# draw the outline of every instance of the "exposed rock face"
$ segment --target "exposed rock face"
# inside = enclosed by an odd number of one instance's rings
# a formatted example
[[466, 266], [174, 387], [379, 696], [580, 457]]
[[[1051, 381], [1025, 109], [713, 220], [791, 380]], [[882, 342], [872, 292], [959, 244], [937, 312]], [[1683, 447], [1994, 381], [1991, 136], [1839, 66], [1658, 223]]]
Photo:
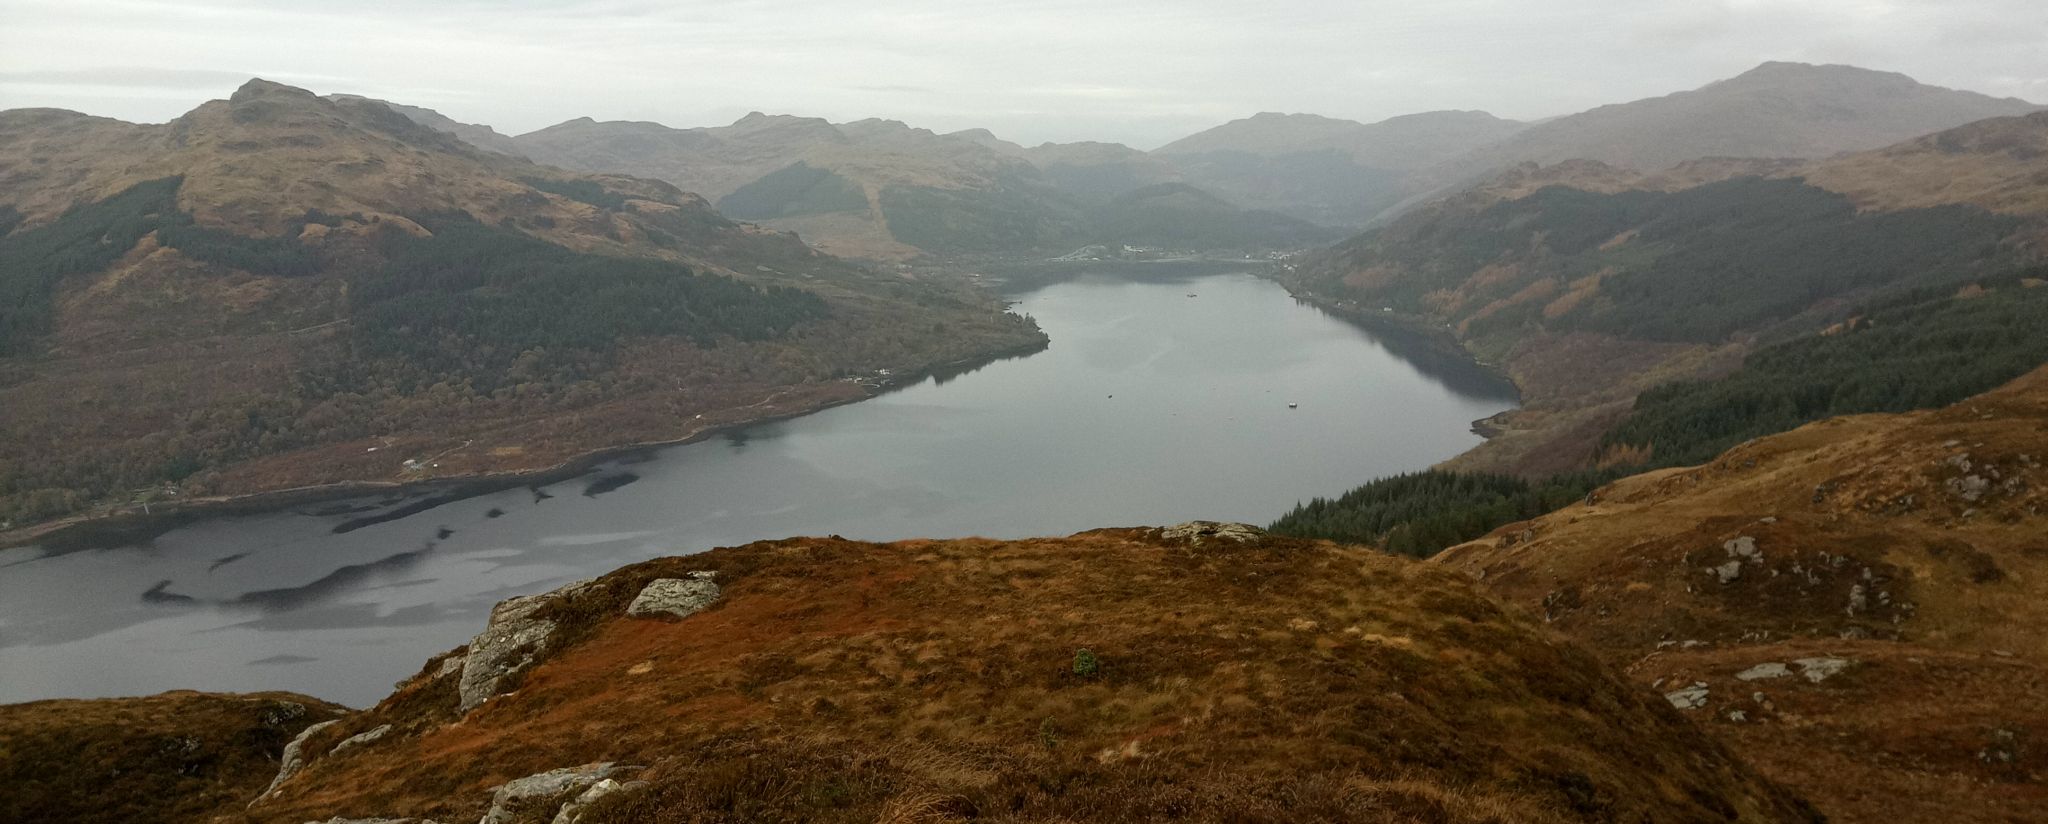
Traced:
[[1744, 670], [1735, 676], [1739, 680], [1748, 681], [1774, 679], [1788, 676], [1792, 673], [1785, 664], [1778, 662], [1769, 662], [1759, 664]]
[[276, 792], [279, 787], [292, 776], [303, 769], [306, 763], [302, 750], [305, 742], [316, 733], [338, 722], [337, 719], [313, 724], [303, 730], [291, 741], [287, 744], [282, 753], [279, 771], [264, 793], [266, 797]]
[[494, 791], [491, 807], [479, 824], [522, 824], [526, 822], [555, 821], [571, 804], [586, 805], [604, 793], [586, 800], [582, 797], [598, 783], [621, 771], [634, 768], [618, 766], [610, 762], [600, 762], [574, 767], [557, 769], [508, 782]]
[[1256, 542], [1267, 534], [1263, 529], [1249, 524], [1231, 522], [1192, 521], [1159, 529], [1159, 537], [1166, 540], [1185, 540], [1198, 546], [1208, 540], [1218, 540], [1245, 543]]
[[568, 585], [549, 593], [511, 598], [497, 605], [485, 630], [472, 640], [462, 666], [459, 712], [467, 713], [496, 694], [498, 686], [507, 678], [525, 671], [539, 660], [556, 628], [555, 622], [533, 617], [544, 607], [561, 599], [570, 597], [589, 585], [587, 581]]
[[440, 824], [432, 819], [402, 818], [350, 818], [334, 817], [323, 821], [307, 822], [307, 824]]
[[1801, 674], [1811, 682], [1819, 683], [1847, 669], [1853, 662], [1847, 659], [1827, 657], [1797, 659], [1792, 663], [1801, 669]]
[[582, 818], [582, 813], [598, 800], [617, 793], [637, 791], [647, 786], [645, 782], [620, 782], [614, 779], [606, 778], [592, 785], [574, 799], [562, 805], [551, 824], [579, 824]]
[[376, 741], [390, 732], [394, 726], [390, 724], [384, 724], [373, 729], [353, 736], [338, 743], [329, 752], [330, 756], [339, 755], [347, 751]]
[[714, 581], [715, 572], [691, 572], [687, 578], [663, 578], [650, 581], [629, 606], [626, 613], [630, 616], [643, 617], [665, 614], [680, 618], [689, 616], [707, 607], [719, 597], [720, 589]]
[[1685, 688], [1666, 693], [1665, 698], [1676, 708], [1683, 710], [1697, 709], [1706, 706], [1710, 691], [1707, 685], [1701, 684], [1695, 684]]

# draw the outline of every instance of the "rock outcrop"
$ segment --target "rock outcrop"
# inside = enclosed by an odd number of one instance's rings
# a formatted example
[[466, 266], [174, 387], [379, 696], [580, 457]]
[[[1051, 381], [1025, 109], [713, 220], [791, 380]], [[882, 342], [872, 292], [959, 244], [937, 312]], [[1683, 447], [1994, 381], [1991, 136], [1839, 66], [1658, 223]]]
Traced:
[[683, 578], [662, 578], [649, 582], [627, 608], [627, 615], [637, 617], [667, 615], [679, 618], [691, 615], [707, 607], [718, 598], [720, 591], [713, 572], [696, 571]]
[[1203, 521], [1197, 520], [1160, 528], [1157, 533], [1161, 539], [1172, 541], [1184, 541], [1197, 545], [1212, 541], [1227, 541], [1240, 544], [1256, 542], [1268, 534], [1261, 528], [1246, 523]]
[[321, 731], [339, 722], [340, 718], [313, 724], [305, 728], [285, 746], [281, 756], [279, 769], [264, 793], [266, 797], [276, 792], [286, 781], [306, 767], [307, 759], [303, 750], [307, 740]]
[[349, 750], [375, 742], [389, 733], [394, 727], [390, 724], [384, 724], [365, 732], [349, 737], [336, 744], [329, 752], [330, 757], [339, 755]]
[[582, 796], [596, 785], [620, 772], [638, 768], [622, 767], [609, 762], [601, 762], [574, 767], [555, 769], [505, 783], [494, 790], [491, 805], [479, 824], [520, 824], [552, 822], [561, 816], [571, 804], [589, 804]]
[[486, 629], [472, 640], [462, 664], [459, 686], [459, 712], [467, 713], [497, 694], [500, 684], [530, 668], [547, 651], [548, 643], [557, 626], [554, 621], [536, 616], [546, 607], [581, 591], [590, 582], [577, 582], [548, 593], [510, 598], [494, 607]]

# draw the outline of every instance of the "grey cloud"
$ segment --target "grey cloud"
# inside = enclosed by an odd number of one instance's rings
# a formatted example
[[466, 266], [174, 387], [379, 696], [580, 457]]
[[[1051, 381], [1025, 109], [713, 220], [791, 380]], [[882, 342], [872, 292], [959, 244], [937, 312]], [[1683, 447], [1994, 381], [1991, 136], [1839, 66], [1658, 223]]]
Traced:
[[0, 106], [56, 105], [131, 119], [161, 119], [234, 87], [222, 67], [255, 67], [266, 77], [313, 87], [397, 99], [515, 134], [579, 116], [710, 126], [710, 113], [759, 110], [848, 119], [883, 116], [942, 131], [979, 126], [1021, 143], [1098, 139], [1150, 147], [1231, 118], [1266, 110], [1305, 111], [1369, 121], [1425, 109], [1482, 109], [1507, 117], [1536, 118], [1695, 87], [1772, 59], [1856, 63], [1942, 85], [2039, 99], [2048, 73], [2048, 5], [2034, 0], [1586, 0], [1537, 4], [1516, 0], [1284, 0], [1252, 4], [1236, 0], [872, 0], [854, 5], [838, 0], [452, 0], [430, 3], [366, 0], [341, 6], [312, 0], [0, 0]]

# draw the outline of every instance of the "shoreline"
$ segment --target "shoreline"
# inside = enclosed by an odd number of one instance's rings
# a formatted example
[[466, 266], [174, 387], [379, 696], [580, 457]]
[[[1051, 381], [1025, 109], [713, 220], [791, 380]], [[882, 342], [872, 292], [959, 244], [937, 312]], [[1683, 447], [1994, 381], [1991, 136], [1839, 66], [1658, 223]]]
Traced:
[[[868, 400], [918, 384], [935, 376], [955, 376], [1001, 361], [1033, 355], [1048, 348], [1048, 340], [921, 368], [914, 373], [892, 376], [875, 384], [861, 384], [867, 391], [858, 396], [808, 404], [802, 408], [755, 416], [710, 426], [681, 437], [608, 446], [584, 452], [551, 466], [400, 481], [341, 480], [330, 483], [141, 505], [128, 504], [121, 510], [92, 515], [78, 515], [0, 533], [0, 552], [34, 546], [54, 555], [148, 540], [183, 525], [206, 518], [252, 514], [296, 506], [377, 495], [458, 500], [517, 487], [552, 484], [589, 473], [599, 465], [643, 453], [695, 443], [750, 427], [789, 420]], [[741, 409], [773, 402], [794, 386]]]

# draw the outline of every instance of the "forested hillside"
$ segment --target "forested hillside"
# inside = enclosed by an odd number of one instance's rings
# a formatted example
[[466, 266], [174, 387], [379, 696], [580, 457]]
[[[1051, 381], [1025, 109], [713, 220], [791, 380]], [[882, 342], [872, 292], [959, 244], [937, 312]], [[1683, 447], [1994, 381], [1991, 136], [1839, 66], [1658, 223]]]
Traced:
[[1702, 463], [1743, 442], [1834, 416], [1938, 408], [1996, 388], [2048, 362], [2048, 270], [2036, 268], [1951, 289], [1911, 292], [1865, 307], [1839, 327], [1758, 350], [1731, 374], [1710, 380], [1674, 382], [1641, 393], [1629, 414], [1605, 433], [1599, 467], [1532, 479], [1481, 473], [1434, 471], [1376, 480], [1335, 498], [1313, 500], [1280, 518], [1271, 527], [1278, 533], [1373, 544], [1395, 553], [1425, 557], [1513, 522], [1534, 518], [1579, 500], [1598, 487], [1621, 476], [1652, 469]]
[[305, 91], [254, 80], [228, 101], [214, 101], [167, 125], [143, 126], [50, 111], [0, 112], [0, 176], [17, 183], [0, 193], [0, 409], [0, 529], [84, 511], [346, 481], [388, 481], [547, 468], [596, 449], [693, 436], [714, 425], [860, 398], [868, 390], [842, 379], [887, 369], [904, 373], [1042, 344], [1036, 328], [981, 295], [878, 273], [817, 253], [789, 235], [729, 221], [697, 198], [652, 180], [572, 175], [473, 147], [404, 119], [376, 100], [324, 100]]

